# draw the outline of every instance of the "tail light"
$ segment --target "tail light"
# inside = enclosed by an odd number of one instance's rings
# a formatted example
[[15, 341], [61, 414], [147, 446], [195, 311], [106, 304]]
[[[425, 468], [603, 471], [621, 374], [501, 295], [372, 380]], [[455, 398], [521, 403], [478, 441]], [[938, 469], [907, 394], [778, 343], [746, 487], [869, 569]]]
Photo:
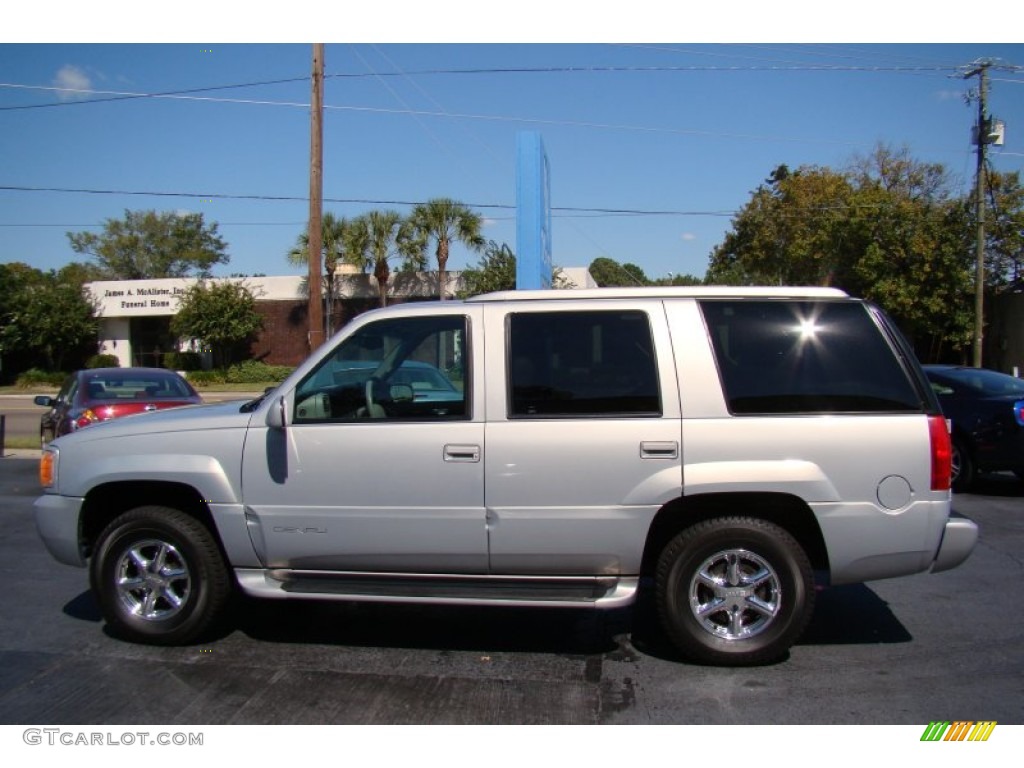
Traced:
[[952, 448], [949, 424], [943, 416], [929, 416], [929, 430], [931, 453], [931, 491], [945, 491], [950, 489], [951, 483], [951, 470]]
[[1018, 425], [1024, 426], [1024, 400], [1020, 401], [1016, 401], [1013, 406], [1013, 411], [1015, 420]]
[[86, 409], [71, 421], [72, 428], [76, 430], [97, 422], [101, 420], [99, 416], [91, 409]]

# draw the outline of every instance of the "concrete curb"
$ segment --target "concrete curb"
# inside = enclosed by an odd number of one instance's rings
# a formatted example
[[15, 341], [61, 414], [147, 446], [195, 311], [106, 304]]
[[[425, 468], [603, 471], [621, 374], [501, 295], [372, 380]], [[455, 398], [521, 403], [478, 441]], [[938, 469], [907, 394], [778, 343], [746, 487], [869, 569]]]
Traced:
[[7, 449], [5, 448], [0, 456], [0, 458], [16, 458], [39, 459], [41, 454], [40, 449], [21, 449], [13, 448]]

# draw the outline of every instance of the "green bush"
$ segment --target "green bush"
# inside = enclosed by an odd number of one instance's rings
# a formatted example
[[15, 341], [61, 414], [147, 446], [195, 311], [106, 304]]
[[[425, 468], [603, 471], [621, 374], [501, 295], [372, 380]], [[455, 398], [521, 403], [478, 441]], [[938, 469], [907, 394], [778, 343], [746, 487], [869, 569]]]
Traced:
[[256, 360], [249, 360], [229, 367], [225, 373], [226, 383], [255, 384], [270, 382], [281, 382], [292, 372], [293, 368], [286, 366], [272, 366]]
[[48, 372], [33, 368], [26, 371], [19, 375], [16, 381], [16, 386], [20, 388], [34, 388], [38, 387], [59, 388], [63, 383], [68, 374], [60, 372]]
[[202, 366], [202, 362], [200, 354], [196, 352], [168, 352], [163, 354], [162, 361], [162, 366], [170, 370], [191, 372], [201, 370]]
[[273, 366], [254, 360], [250, 360], [231, 366], [226, 369], [215, 369], [207, 371], [194, 371], [188, 373], [188, 380], [195, 386], [205, 386], [213, 384], [241, 384], [245, 385], [256, 384], [278, 383], [284, 380], [294, 369], [289, 366]]
[[205, 386], [213, 384], [221, 384], [226, 383], [225, 370], [214, 369], [212, 370], [200, 370], [188, 372], [187, 379], [194, 386]]
[[108, 354], [97, 354], [88, 358], [84, 366], [89, 369], [111, 367], [119, 367], [120, 364], [119, 359], [116, 355]]

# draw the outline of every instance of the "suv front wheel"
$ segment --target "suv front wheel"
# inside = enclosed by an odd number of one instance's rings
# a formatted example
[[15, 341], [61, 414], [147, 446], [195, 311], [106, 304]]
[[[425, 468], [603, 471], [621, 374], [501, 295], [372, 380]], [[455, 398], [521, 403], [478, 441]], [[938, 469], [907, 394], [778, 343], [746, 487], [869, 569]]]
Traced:
[[813, 609], [814, 594], [813, 573], [805, 552], [790, 534], [774, 524], [756, 518], [734, 517], [706, 520], [680, 532], [663, 548], [656, 571], [657, 604], [666, 633], [686, 658], [699, 663], [735, 666], [765, 664], [781, 659], [806, 627]]
[[200, 638], [221, 612], [230, 594], [230, 580], [219, 549], [211, 533], [201, 522], [177, 509], [158, 506], [143, 506], [125, 513], [113, 520], [100, 535], [90, 566], [91, 585], [106, 622], [114, 633], [131, 641], [162, 645], [186, 644]]

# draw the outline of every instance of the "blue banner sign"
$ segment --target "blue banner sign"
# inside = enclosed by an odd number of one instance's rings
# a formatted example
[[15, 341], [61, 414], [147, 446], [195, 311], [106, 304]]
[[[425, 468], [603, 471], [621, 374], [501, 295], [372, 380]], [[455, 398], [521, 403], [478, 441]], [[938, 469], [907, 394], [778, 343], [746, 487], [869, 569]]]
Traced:
[[516, 289], [549, 289], [552, 283], [550, 188], [549, 164], [540, 134], [535, 132], [522, 132], [517, 135], [517, 218]]

